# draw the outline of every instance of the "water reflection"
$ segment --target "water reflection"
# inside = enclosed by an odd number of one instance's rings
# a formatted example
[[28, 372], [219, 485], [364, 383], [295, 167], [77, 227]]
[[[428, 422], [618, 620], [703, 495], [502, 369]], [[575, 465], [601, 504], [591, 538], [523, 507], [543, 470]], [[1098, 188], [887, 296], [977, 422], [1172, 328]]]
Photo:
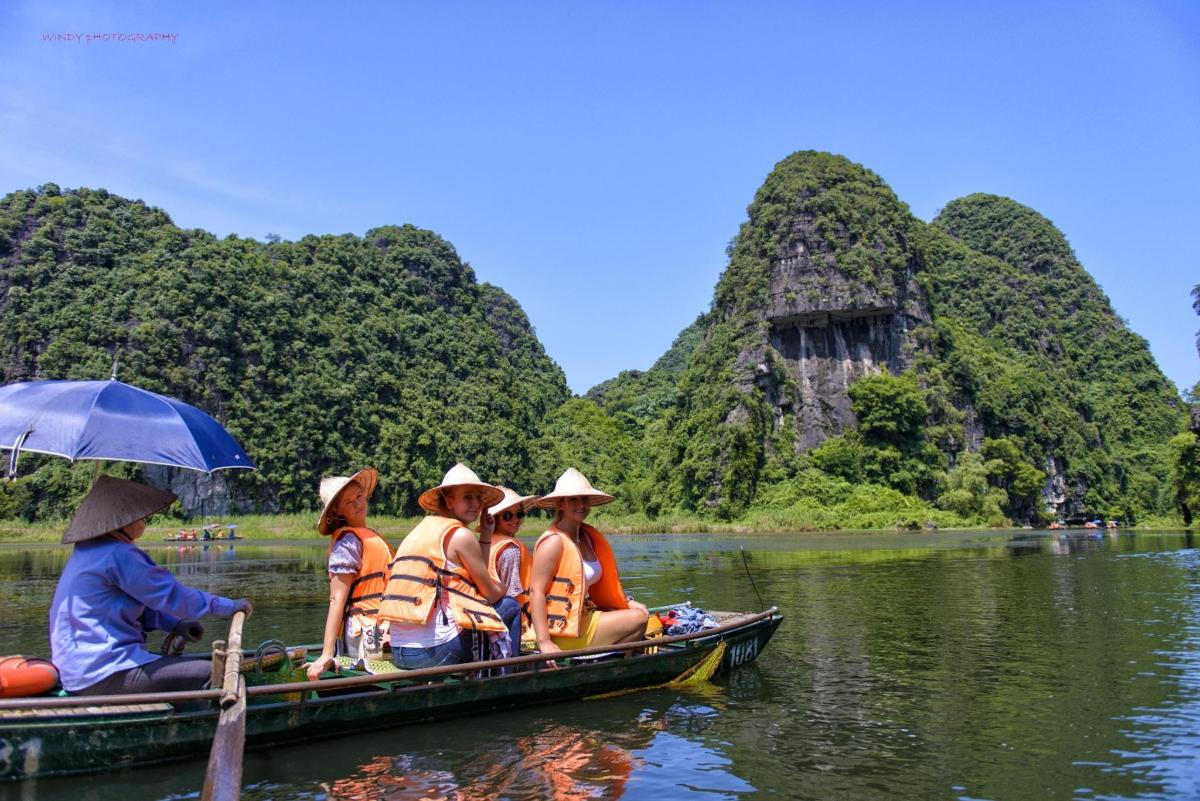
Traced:
[[[615, 538], [627, 590], [651, 606], [690, 597], [713, 609], [755, 608], [750, 576], [767, 602], [779, 605], [788, 618], [758, 662], [698, 694], [661, 691], [435, 723], [247, 756], [248, 799], [479, 798], [734, 798], [756, 793], [793, 799], [962, 798], [1200, 798], [1200, 559], [1188, 535], [1057, 535], [1018, 531], [884, 535], [724, 536], [650, 536]], [[159, 546], [152, 555], [197, 586], [227, 595], [249, 594], [257, 603], [246, 638], [309, 641], [319, 638], [327, 596], [324, 545], [269, 547], [242, 544]], [[45, 613], [66, 549], [0, 549], [0, 596], [12, 613], [0, 623], [0, 653], [36, 653], [45, 643]], [[0, 789], [0, 798], [147, 799], [194, 797], [204, 766], [198, 762], [101, 779], [63, 780]]]
[[295, 756], [287, 783], [258, 779], [256, 774], [275, 772], [254, 755], [248, 762], [246, 799], [265, 801], [283, 798], [324, 798], [333, 801], [408, 801], [418, 799], [440, 799], [444, 801], [495, 801], [499, 799], [533, 799], [549, 801], [658, 797], [671, 798], [701, 793], [707, 798], [735, 798], [756, 788], [733, 773], [733, 761], [705, 733], [716, 720], [715, 710], [685, 694], [649, 692], [636, 699], [609, 699], [602, 715], [579, 715], [580, 705], [571, 705], [555, 715], [543, 711], [481, 717], [466, 738], [461, 723], [430, 724], [419, 735], [394, 733], [356, 739], [355, 749], [332, 745], [319, 749], [303, 746]]
[[462, 801], [491, 801], [504, 798], [539, 798], [570, 801], [600, 797], [621, 798], [632, 771], [642, 760], [624, 745], [608, 742], [608, 733], [555, 725], [540, 733], [517, 738], [497, 748], [493, 743], [481, 760], [473, 759], [466, 770], [455, 771], [459, 758], [446, 755], [417, 757], [407, 754], [378, 756], [358, 768], [351, 777], [335, 780], [329, 787], [329, 798], [338, 801], [407, 801], [411, 799], [458, 799]]

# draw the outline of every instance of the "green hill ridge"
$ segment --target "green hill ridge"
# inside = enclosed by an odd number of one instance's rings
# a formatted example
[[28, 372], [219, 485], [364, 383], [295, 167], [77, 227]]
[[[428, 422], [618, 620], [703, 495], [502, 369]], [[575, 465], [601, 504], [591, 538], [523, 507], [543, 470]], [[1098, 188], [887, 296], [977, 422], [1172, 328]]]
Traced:
[[798, 522], [828, 506], [806, 500], [821, 493], [848, 501], [848, 487], [869, 485], [924, 500], [966, 519], [1033, 521], [1087, 513], [1129, 520], [1172, 513], [1169, 440], [1185, 427], [1185, 411], [1174, 388], [1155, 365], [1144, 339], [1129, 331], [1049, 220], [1006, 198], [978, 194], [951, 202], [930, 225], [917, 220], [875, 173], [828, 153], [799, 152], [779, 163], [755, 196], [715, 291], [713, 306], [687, 338], [696, 344], [683, 370], [623, 374], [590, 393], [608, 414], [629, 420], [647, 443], [637, 451], [655, 456], [645, 466], [656, 495], [648, 511], [680, 510], [729, 519], [797, 503]]
[[[295, 242], [265, 243], [175, 227], [165, 212], [97, 190], [62, 191], [50, 184], [37, 191], [14, 192], [0, 200], [0, 369], [4, 383], [37, 378], [97, 378], [107, 376], [116, 354], [123, 380], [196, 404], [224, 422], [257, 463], [260, 471], [246, 475], [217, 474], [196, 491], [194, 474], [152, 476], [159, 484], [171, 480], [191, 509], [285, 511], [314, 508], [319, 477], [373, 463], [386, 477], [374, 501], [380, 512], [416, 513], [416, 494], [439, 481], [446, 468], [460, 458], [491, 479], [528, 487], [534, 480], [533, 447], [544, 417], [569, 397], [563, 372], [543, 351], [518, 303], [499, 288], [476, 282], [473, 270], [436, 234], [410, 226], [384, 226], [359, 236], [307, 236]], [[9, 507], [46, 514], [70, 501], [72, 488], [61, 460], [48, 460], [10, 492]]]
[[[318, 477], [373, 463], [385, 475], [375, 505], [382, 513], [413, 514], [416, 495], [461, 458], [488, 479], [542, 491], [570, 463], [620, 499], [603, 513], [652, 523], [670, 519], [740, 521], [748, 526], [810, 528], [1026, 522], [1087, 513], [1132, 520], [1173, 515], [1179, 504], [1172, 465], [1187, 425], [1186, 408], [1139, 336], [1127, 329], [1052, 222], [1012, 200], [980, 193], [950, 202], [930, 224], [918, 220], [877, 174], [840, 156], [804, 150], [781, 160], [759, 189], [733, 242], [711, 304], [649, 370], [624, 372], [574, 399], [516, 301], [497, 287], [478, 283], [447, 241], [413, 226], [384, 226], [365, 233], [265, 243], [180, 229], [160, 210], [95, 189], [64, 191], [51, 184], [0, 199], [0, 376], [6, 382], [50, 377], [97, 378], [119, 357], [122, 379], [193, 402], [225, 423], [262, 468], [257, 474], [206, 481], [160, 470], [145, 477], [178, 490], [191, 511], [297, 511], [314, 508]], [[52, 516], [68, 509], [88, 476], [57, 461], [33, 458], [17, 483], [0, 492], [0, 515]]]

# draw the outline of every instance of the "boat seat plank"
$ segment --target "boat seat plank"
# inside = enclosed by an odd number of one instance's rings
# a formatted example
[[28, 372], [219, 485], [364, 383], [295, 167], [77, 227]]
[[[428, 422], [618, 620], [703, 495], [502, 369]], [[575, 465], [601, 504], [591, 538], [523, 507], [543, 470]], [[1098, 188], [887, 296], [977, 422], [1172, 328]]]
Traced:
[[172, 711], [174, 707], [168, 703], [147, 703], [141, 704], [55, 708], [45, 709], [0, 710], [0, 720], [7, 720], [37, 718], [69, 718], [124, 715], [159, 714]]

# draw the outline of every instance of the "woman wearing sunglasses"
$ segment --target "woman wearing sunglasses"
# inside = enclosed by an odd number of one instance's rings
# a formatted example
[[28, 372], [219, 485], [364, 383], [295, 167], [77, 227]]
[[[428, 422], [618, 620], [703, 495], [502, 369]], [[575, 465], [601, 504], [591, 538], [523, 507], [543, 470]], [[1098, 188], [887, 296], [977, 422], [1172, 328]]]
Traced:
[[501, 487], [503, 499], [486, 510], [480, 521], [479, 542], [491, 578], [504, 589], [505, 596], [495, 607], [505, 620], [509, 620], [509, 605], [518, 606], [521, 613], [513, 616], [508, 624], [512, 656], [519, 655], [523, 627], [532, 633], [528, 610], [528, 593], [531, 565], [531, 558], [527, 548], [515, 537], [525, 518], [527, 509], [537, 500], [537, 496], [520, 496], [511, 488]]

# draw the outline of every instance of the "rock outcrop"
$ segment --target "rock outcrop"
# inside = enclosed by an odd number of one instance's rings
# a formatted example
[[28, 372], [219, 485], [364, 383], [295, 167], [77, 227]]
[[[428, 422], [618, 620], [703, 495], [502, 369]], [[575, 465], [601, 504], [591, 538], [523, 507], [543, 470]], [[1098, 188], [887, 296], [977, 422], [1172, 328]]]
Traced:
[[[912, 334], [916, 327], [929, 321], [929, 308], [916, 277], [922, 269], [922, 256], [914, 241], [920, 223], [875, 174], [844, 159], [824, 153], [801, 152], [779, 163], [758, 194], [732, 257], [753, 263], [764, 291], [752, 303], [724, 303], [726, 314], [748, 314], [761, 324], [745, 342], [737, 361], [742, 384], [761, 388], [777, 427], [790, 423], [797, 433], [796, 450], [807, 450], [855, 425], [847, 389], [856, 379], [887, 369], [896, 375], [909, 367], [919, 347]], [[736, 298], [738, 293], [718, 287], [718, 298]], [[723, 280], [748, 278], [732, 268]]]
[[780, 419], [792, 415], [798, 435], [797, 446], [801, 451], [820, 445], [830, 433], [839, 433], [855, 425], [847, 390], [855, 380], [886, 368], [896, 375], [911, 366], [915, 343], [910, 334], [915, 326], [929, 321], [929, 311], [914, 277], [920, 266], [920, 258], [900, 233], [904, 267], [898, 275], [887, 275], [880, 284], [849, 279], [838, 263], [837, 253], [849, 251], [851, 232], [843, 227], [830, 235], [821, 233], [814, 212], [804, 210], [792, 222], [790, 235], [781, 251], [771, 260], [767, 314], [769, 343], [786, 364], [790, 387], [768, 387], [768, 393]]
[[[868, 375], [909, 372], [928, 402], [922, 444], [849, 439], [829, 456], [844, 460], [830, 468], [848, 480], [869, 479], [936, 499], [938, 479], [962, 451], [981, 451], [995, 440], [995, 453], [1014, 454], [1005, 467], [991, 466], [988, 481], [1007, 498], [1005, 512], [1016, 519], [1107, 512], [1124, 519], [1167, 511], [1162, 488], [1168, 477], [1162, 447], [1184, 423], [1179, 397], [1154, 363], [1144, 340], [1129, 330], [1050, 220], [1006, 198], [977, 194], [951, 202], [933, 224], [920, 222], [875, 173], [831, 153], [799, 152], [778, 163], [759, 190], [729, 251], [730, 261], [717, 286], [712, 309], [702, 319], [684, 370], [623, 376], [592, 393], [599, 404], [614, 411], [664, 409], [668, 448], [657, 474], [669, 485], [667, 503], [732, 518], [748, 507], [762, 480], [777, 481], [798, 463], [795, 457], [857, 427], [849, 388]], [[638, 423], [653, 432], [653, 416], [641, 412]], [[1040, 503], [1030, 486], [1043, 480]]]

